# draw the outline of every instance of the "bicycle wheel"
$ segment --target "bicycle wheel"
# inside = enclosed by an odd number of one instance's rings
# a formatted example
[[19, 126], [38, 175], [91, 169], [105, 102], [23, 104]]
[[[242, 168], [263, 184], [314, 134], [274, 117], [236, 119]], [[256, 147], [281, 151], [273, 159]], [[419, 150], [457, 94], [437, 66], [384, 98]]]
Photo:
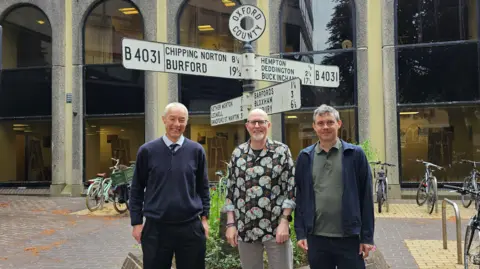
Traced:
[[129, 209], [128, 205], [128, 201], [126, 201], [122, 203], [119, 202], [120, 196], [119, 198], [119, 194], [115, 193], [113, 195], [113, 206], [116, 211], [120, 214], [122, 214], [128, 211]]
[[[472, 204], [473, 200], [473, 198], [471, 194], [464, 194], [466, 195], [461, 195], [461, 200], [464, 207], [467, 208]], [[473, 186], [471, 182], [471, 177], [465, 177], [462, 187], [468, 189], [473, 189]]]
[[470, 224], [466, 228], [465, 236], [464, 249], [464, 262], [465, 268], [479, 268], [480, 262], [480, 240], [478, 228], [476, 228]]
[[[101, 183], [97, 182], [90, 185], [87, 191], [86, 198], [86, 205], [87, 209], [92, 212], [97, 210], [102, 204], [102, 200], [100, 188], [100, 184]], [[94, 204], [89, 203], [92, 201]]]
[[425, 178], [420, 182], [420, 183], [417, 190], [416, 201], [418, 206], [422, 206], [427, 200], [427, 195], [426, 190], [427, 182]]
[[383, 183], [381, 180], [377, 186], [377, 196], [378, 212], [381, 213], [382, 211], [382, 207], [384, 198], [383, 187]]
[[431, 179], [431, 184], [428, 191], [427, 196], [427, 202], [428, 200], [427, 207], [427, 212], [431, 215], [433, 211], [435, 206], [437, 197], [436, 196], [436, 187], [432, 180]]

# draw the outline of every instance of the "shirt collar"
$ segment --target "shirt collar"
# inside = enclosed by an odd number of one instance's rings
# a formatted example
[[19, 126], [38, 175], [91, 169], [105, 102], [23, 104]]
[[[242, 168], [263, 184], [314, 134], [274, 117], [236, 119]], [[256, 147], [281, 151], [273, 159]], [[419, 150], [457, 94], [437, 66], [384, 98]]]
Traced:
[[[267, 138], [265, 147], [264, 149], [268, 150], [266, 151], [271, 151], [275, 152], [275, 146], [273, 142], [274, 141], [269, 138]], [[250, 154], [253, 154], [253, 150], [250, 146], [250, 138], [247, 142], [247, 145], [246, 152]], [[263, 154], [260, 155], [263, 156]], [[262, 151], [263, 153], [263, 148]]]
[[[315, 152], [318, 154], [322, 152], [326, 152], [321, 148], [320, 147], [320, 142], [319, 140], [316, 144], [315, 148]], [[339, 150], [340, 150], [342, 146], [342, 144], [340, 140], [340, 138], [339, 140], [338, 137], [336, 143], [331, 147], [336, 149]]]
[[[163, 140], [167, 146], [168, 147], [172, 144], [174, 143], [165, 135], [164, 134], [162, 138]], [[175, 143], [179, 145], [178, 147], [181, 147], [183, 144], [185, 139], [183, 135], [181, 135], [181, 136], [177, 142]]]

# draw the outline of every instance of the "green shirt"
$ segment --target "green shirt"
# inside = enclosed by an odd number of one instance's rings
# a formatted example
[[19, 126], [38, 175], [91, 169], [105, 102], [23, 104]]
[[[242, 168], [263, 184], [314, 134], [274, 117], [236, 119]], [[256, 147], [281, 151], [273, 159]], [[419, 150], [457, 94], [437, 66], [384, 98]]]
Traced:
[[314, 234], [323, 236], [338, 237], [343, 236], [342, 223], [342, 197], [343, 193], [342, 172], [342, 145], [339, 138], [336, 143], [327, 153], [320, 147], [318, 142], [316, 146], [312, 171], [314, 192], [315, 194], [315, 202], [316, 208]]

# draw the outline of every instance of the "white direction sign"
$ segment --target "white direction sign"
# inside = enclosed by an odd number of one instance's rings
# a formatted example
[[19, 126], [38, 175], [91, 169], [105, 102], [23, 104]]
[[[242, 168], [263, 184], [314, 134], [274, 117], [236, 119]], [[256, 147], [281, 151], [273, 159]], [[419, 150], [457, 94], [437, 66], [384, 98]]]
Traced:
[[243, 101], [243, 96], [241, 96], [236, 98], [217, 104], [211, 106], [211, 117], [210, 115], [211, 125], [214, 126], [224, 124], [237, 121], [243, 120], [244, 118], [242, 105]]
[[263, 110], [268, 114], [273, 114], [282, 112], [287, 111], [299, 109], [301, 106], [301, 83], [299, 78], [294, 79], [280, 84], [254, 91], [253, 94], [253, 108], [259, 108]]
[[212, 105], [210, 109], [211, 113], [210, 118], [212, 127], [214, 126], [242, 120], [247, 118], [247, 113], [244, 113], [243, 105], [249, 105], [253, 109], [258, 108], [263, 110], [268, 114], [272, 114], [299, 109], [301, 106], [301, 82], [299, 78], [295, 78], [295, 79], [269, 87], [268, 87], [254, 91], [253, 92], [249, 99], [245, 96], [241, 96], [218, 104]]
[[261, 56], [257, 56], [255, 66], [256, 70], [254, 79], [258, 80], [279, 82], [283, 82], [297, 77], [301, 79], [302, 85], [329, 87], [335, 88], [339, 86], [340, 80], [340, 74], [338, 66], [321, 65], [311, 64], [303, 62]]
[[124, 38], [122, 41], [122, 63], [125, 68], [132, 69], [173, 73], [226, 78], [241, 79], [241, 55], [239, 54], [210, 50], [201, 49], [169, 44]]

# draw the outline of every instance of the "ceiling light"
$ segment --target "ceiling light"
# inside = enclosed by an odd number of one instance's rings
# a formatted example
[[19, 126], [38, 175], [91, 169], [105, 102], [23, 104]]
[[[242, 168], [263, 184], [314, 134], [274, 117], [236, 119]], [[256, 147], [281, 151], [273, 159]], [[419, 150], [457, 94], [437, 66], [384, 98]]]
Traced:
[[43, 24], [46, 22], [42, 20], [38, 20], [37, 23], [42, 25]]
[[288, 118], [286, 119], [295, 119], [298, 117], [294, 115], [290, 115], [286, 117]]
[[215, 29], [210, 25], [199, 25], [198, 28], [199, 31], [212, 31]]
[[14, 127], [24, 127], [28, 126], [28, 124], [13, 124]]
[[127, 12], [122, 12], [126, 15], [138, 14], [140, 12], [136, 11], [125, 11]]
[[400, 112], [400, 115], [414, 115], [420, 113], [417, 111], [418, 112], [413, 111], [415, 112]]
[[137, 14], [139, 13], [137, 9], [133, 7], [129, 7], [131, 8], [121, 8], [118, 10], [126, 15]]

